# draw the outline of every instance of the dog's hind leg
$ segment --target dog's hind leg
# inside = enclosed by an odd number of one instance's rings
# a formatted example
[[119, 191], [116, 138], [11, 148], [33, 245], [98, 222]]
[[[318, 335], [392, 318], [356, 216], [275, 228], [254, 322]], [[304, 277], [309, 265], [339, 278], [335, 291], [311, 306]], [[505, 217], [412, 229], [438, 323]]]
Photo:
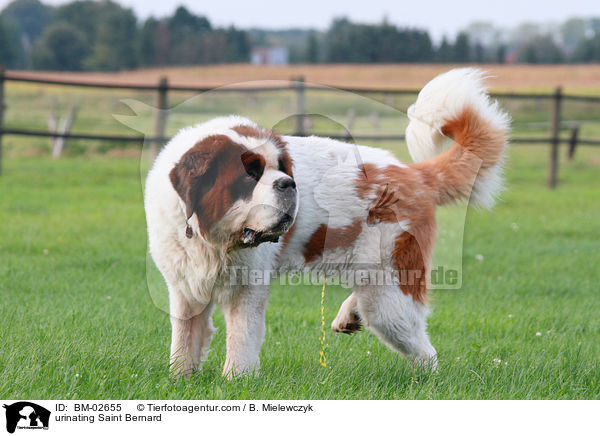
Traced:
[[181, 375], [188, 376], [194, 371], [201, 367], [203, 355], [208, 347], [214, 331], [212, 320], [213, 303], [206, 305], [189, 302], [181, 293], [174, 289], [170, 289], [170, 315], [172, 330], [170, 369], [172, 375], [177, 376]]
[[362, 325], [360, 317], [357, 311], [357, 299], [355, 293], [352, 293], [342, 304], [336, 317], [332, 323], [331, 328], [334, 333], [340, 333], [351, 334], [361, 330]]
[[426, 329], [426, 319], [429, 311], [425, 304], [413, 299], [411, 295], [404, 294], [397, 285], [386, 285], [384, 286], [373, 286], [361, 288], [356, 291], [358, 312], [366, 328], [372, 332], [385, 344], [392, 349], [405, 355], [411, 364], [435, 370], [437, 366], [437, 360], [436, 351], [430, 342]]

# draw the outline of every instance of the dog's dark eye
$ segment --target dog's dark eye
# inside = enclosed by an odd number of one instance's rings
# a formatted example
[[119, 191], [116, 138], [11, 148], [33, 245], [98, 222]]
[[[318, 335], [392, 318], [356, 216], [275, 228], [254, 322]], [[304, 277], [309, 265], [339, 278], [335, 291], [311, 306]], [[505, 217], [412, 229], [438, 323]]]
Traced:
[[242, 162], [246, 171], [247, 175], [254, 180], [257, 181], [261, 178], [264, 170], [264, 159], [261, 155], [250, 152], [245, 152], [242, 156]]
[[246, 166], [247, 177], [249, 177], [257, 181], [261, 178], [263, 171], [263, 169], [260, 163], [261, 162], [257, 160]]

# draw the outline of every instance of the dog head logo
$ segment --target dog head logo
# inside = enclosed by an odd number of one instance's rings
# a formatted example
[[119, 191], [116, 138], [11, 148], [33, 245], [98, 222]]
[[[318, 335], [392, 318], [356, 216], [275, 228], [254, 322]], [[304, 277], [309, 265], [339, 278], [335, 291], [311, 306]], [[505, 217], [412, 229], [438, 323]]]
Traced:
[[50, 416], [51, 412], [48, 410], [34, 403], [24, 401], [2, 406], [6, 409], [6, 428], [9, 433], [14, 433], [16, 428], [23, 429], [48, 429]]

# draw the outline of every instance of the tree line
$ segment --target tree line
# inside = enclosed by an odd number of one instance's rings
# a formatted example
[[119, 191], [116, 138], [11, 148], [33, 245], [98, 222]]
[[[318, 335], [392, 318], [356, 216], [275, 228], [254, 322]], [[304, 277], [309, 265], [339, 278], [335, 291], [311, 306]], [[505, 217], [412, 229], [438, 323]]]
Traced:
[[225, 28], [213, 27], [206, 17], [194, 15], [184, 7], [177, 8], [171, 16], [159, 19], [152, 18], [139, 22], [132, 10], [109, 0], [97, 1], [79, 0], [56, 7], [46, 5], [37, 0], [14, 0], [0, 13], [0, 62], [11, 68], [78, 71], [85, 70], [111, 71], [141, 67], [172, 65], [183, 65], [249, 61], [250, 45], [247, 33], [232, 26]]
[[292, 63], [393, 63], [397, 62], [484, 63], [552, 63], [600, 61], [600, 18], [583, 19], [573, 18], [553, 27], [529, 23], [510, 29], [498, 29], [491, 23], [473, 23], [451, 39], [445, 37], [434, 45], [427, 30], [397, 27], [385, 20], [377, 24], [356, 23], [344, 18], [335, 19], [327, 30], [293, 29], [278, 31], [258, 29], [241, 30], [232, 26], [224, 28], [213, 26], [207, 17], [195, 14], [180, 5], [171, 16], [139, 20], [132, 10], [110, 0], [77, 0], [54, 8], [37, 0], [14, 0], [0, 12], [0, 63], [15, 69], [112, 71], [142, 67], [249, 62], [253, 46], [286, 46]]
[[433, 44], [427, 30], [399, 28], [384, 21], [379, 24], [357, 24], [345, 19], [336, 19], [326, 32], [311, 32], [306, 36], [304, 45], [292, 47], [292, 59], [299, 62], [321, 62], [325, 63], [342, 62], [370, 63], [377, 62], [428, 62], [451, 63], [514, 63], [543, 64], [600, 62], [600, 18], [572, 18], [558, 24], [523, 23], [512, 28], [499, 28], [489, 22], [476, 22], [467, 26], [453, 38], [443, 37], [438, 44]]

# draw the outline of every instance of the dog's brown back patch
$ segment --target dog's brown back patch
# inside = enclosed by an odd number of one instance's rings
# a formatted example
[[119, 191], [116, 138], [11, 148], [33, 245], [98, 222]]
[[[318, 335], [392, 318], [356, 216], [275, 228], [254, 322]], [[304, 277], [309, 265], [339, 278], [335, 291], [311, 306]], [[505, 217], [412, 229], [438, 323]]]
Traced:
[[341, 247], [347, 247], [353, 244], [362, 231], [362, 222], [361, 218], [357, 218], [350, 224], [340, 228], [328, 228], [326, 224], [321, 224], [317, 230], [313, 233], [304, 248], [303, 252], [306, 264], [321, 256], [325, 250], [330, 250]]
[[370, 199], [372, 203], [368, 210], [367, 223], [372, 225], [382, 222], [390, 223], [407, 222], [411, 232], [404, 232], [396, 238], [392, 255], [393, 264], [398, 276], [402, 292], [410, 295], [417, 301], [422, 302], [426, 301], [426, 275], [429, 269], [436, 233], [435, 208], [436, 195], [427, 180], [431, 173], [426, 173], [419, 168], [391, 165], [381, 168], [373, 164], [364, 164], [355, 182], [358, 196], [363, 199]]

